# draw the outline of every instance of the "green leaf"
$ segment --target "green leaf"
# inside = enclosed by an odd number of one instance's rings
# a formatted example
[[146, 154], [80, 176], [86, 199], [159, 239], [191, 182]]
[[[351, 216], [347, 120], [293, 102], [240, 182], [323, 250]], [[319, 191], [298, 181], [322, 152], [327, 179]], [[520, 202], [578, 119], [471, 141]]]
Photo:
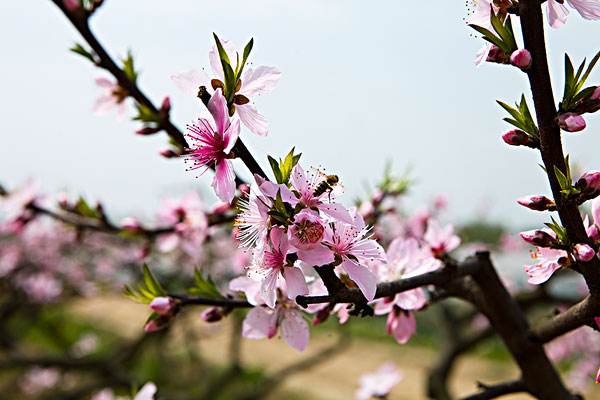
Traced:
[[244, 48], [243, 53], [242, 60], [241, 64], [237, 65], [236, 66], [236, 80], [240, 79], [248, 58], [252, 50], [253, 46], [253, 38], [251, 38]]
[[270, 156], [267, 156], [272, 170], [273, 170], [274, 175], [277, 182], [281, 184], [282, 182], [282, 176], [279, 165], [277, 161], [277, 160]]
[[96, 219], [100, 218], [100, 215], [97, 209], [90, 206], [84, 198], [80, 196], [73, 210], [76, 213], [84, 217]]
[[123, 71], [127, 77], [131, 82], [135, 84], [137, 80], [138, 74], [135, 70], [134, 63], [133, 55], [132, 54], [129, 50], [126, 58], [122, 60], [123, 64]]
[[233, 70], [231, 64], [229, 57], [220, 40], [217, 35], [213, 33], [214, 38], [216, 43], [222, 67], [223, 69], [225, 82], [224, 83], [224, 94], [228, 101], [233, 94], [233, 90], [234, 90], [237, 83], [236, 75]]
[[72, 48], [68, 49], [72, 52], [82, 56], [90, 61], [94, 63], [95, 62], [93, 54], [89, 51], [84, 48], [81, 44], [77, 43], [75, 43], [75, 44]]
[[143, 282], [133, 288], [126, 285], [124, 291], [126, 296], [127, 296], [135, 301], [147, 304], [151, 302], [154, 298], [166, 295], [165, 291], [156, 279], [146, 264], [143, 264]]
[[476, 25], [470, 24], [469, 26], [478, 32], [482, 34], [484, 39], [489, 42], [503, 49], [504, 49], [504, 44], [501, 38], [499, 38], [494, 34], [490, 31], [485, 28]]
[[200, 271], [197, 268], [194, 272], [194, 276], [195, 286], [188, 289], [188, 293], [198, 296], [210, 298], [224, 298], [210, 277], [211, 276], [204, 277]]
[[554, 166], [554, 169], [555, 175], [558, 181], [561, 188], [561, 189], [565, 190], [570, 189], [572, 185], [570, 179], [556, 166]]

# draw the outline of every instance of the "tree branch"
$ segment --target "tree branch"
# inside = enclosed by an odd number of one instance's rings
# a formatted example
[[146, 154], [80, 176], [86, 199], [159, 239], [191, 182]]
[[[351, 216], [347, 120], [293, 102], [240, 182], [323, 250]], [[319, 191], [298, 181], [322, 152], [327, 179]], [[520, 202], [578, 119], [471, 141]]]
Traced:
[[484, 390], [479, 393], [465, 397], [461, 400], [485, 400], [492, 399], [508, 394], [522, 392], [527, 392], [527, 388], [526, 384], [523, 380], [519, 379], [519, 380], [510, 381], [494, 385], [485, 385], [479, 382], [479, 387]]

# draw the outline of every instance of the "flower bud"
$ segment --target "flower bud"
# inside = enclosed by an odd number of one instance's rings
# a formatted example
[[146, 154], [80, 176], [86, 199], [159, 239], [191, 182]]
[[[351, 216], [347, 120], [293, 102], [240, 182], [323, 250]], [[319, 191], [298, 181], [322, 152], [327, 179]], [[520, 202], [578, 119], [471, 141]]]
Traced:
[[556, 243], [556, 239], [551, 235], [547, 232], [542, 230], [530, 230], [532, 231], [527, 231], [519, 233], [519, 235], [523, 240], [532, 245], [542, 247], [549, 247], [555, 243]]
[[160, 129], [155, 127], [146, 126], [136, 130], [136, 134], [144, 136], [154, 134], [160, 131]]
[[600, 171], [593, 170], [584, 173], [577, 182], [576, 186], [581, 187], [585, 189], [590, 189], [594, 191], [600, 191]]
[[161, 111], [163, 111], [167, 113], [171, 110], [171, 104], [170, 99], [167, 95], [163, 100], [161, 106]]
[[559, 115], [558, 120], [559, 125], [561, 129], [570, 132], [577, 132], [582, 130], [586, 128], [586, 123], [582, 116], [575, 113], [567, 112], [569, 113], [564, 113]]
[[223, 317], [224, 316], [221, 308], [217, 307], [209, 307], [202, 312], [200, 316], [202, 320], [209, 323], [216, 322], [220, 321]]
[[492, 44], [488, 53], [486, 60], [488, 62], [504, 64], [508, 63], [508, 58], [509, 58], [505, 52], [500, 48], [497, 46]]
[[591, 100], [600, 100], [600, 86], [597, 86], [595, 90], [590, 97]]
[[179, 154], [174, 151], [170, 149], [164, 149], [160, 150], [160, 155], [163, 157], [168, 158], [172, 158], [179, 157]]
[[530, 52], [526, 49], [520, 49], [513, 52], [510, 57], [511, 63], [515, 66], [523, 70], [528, 69], [531, 64], [532, 58]]
[[80, 0], [63, 0], [63, 3], [66, 8], [71, 11], [73, 11], [78, 10], [81, 6]]
[[543, 211], [555, 208], [555, 202], [545, 196], [534, 195], [532, 196], [525, 196], [517, 199], [517, 203], [523, 206], [536, 211]]
[[594, 319], [596, 324], [599, 330], [600, 328], [600, 317], [595, 317]]
[[600, 229], [597, 225], [593, 224], [587, 228], [586, 232], [589, 238], [595, 242], [596, 242], [600, 241]]
[[581, 243], [574, 246], [573, 245], [573, 250], [578, 261], [587, 262], [591, 260], [595, 255], [595, 253], [594, 249], [590, 246], [586, 244], [581, 244]]
[[164, 321], [160, 318], [156, 318], [151, 320], [146, 323], [144, 327], [144, 331], [147, 333], [152, 333], [160, 330], [167, 326], [168, 321]]
[[157, 313], [161, 315], [166, 315], [171, 313], [173, 309], [176, 304], [175, 300], [169, 297], [155, 297], [149, 305], [152, 310]]
[[312, 321], [312, 326], [316, 326], [324, 322], [329, 318], [331, 311], [332, 307], [328, 306], [318, 311]]
[[537, 148], [538, 144], [537, 140], [533, 138], [525, 132], [521, 130], [517, 129], [512, 130], [508, 131], [501, 136], [504, 142], [510, 145], [519, 146], [525, 146], [533, 148]]

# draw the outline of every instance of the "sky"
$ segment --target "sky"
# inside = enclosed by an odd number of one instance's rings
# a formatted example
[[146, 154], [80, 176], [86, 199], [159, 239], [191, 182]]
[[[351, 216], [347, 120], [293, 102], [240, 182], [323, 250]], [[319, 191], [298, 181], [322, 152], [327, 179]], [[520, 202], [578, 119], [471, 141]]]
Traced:
[[[179, 1], [139, 0], [108, 0], [91, 21], [94, 32], [113, 56], [121, 57], [131, 48], [140, 72], [139, 85], [157, 104], [168, 94], [173, 102], [172, 119], [181, 128], [199, 116], [201, 108], [197, 101], [178, 91], [169, 78], [172, 74], [193, 68], [207, 67], [213, 32], [240, 45], [255, 37], [252, 64], [276, 66], [284, 73], [275, 92], [257, 98], [257, 107], [270, 121], [271, 136], [261, 138], [244, 129], [241, 136], [266, 170], [266, 155], [282, 156], [293, 146], [302, 153], [303, 166], [323, 166], [327, 172], [339, 175], [344, 185], [347, 205], [380, 177], [387, 159], [399, 174], [407, 168], [415, 181], [407, 203], [413, 208], [443, 193], [450, 199], [448, 220], [463, 222], [485, 218], [516, 227], [543, 222], [545, 217], [517, 206], [515, 198], [529, 194], [549, 194], [537, 151], [504, 145], [500, 135], [509, 128], [495, 99], [513, 102], [528, 91], [527, 77], [516, 68], [489, 64], [476, 68], [473, 59], [482, 42], [463, 23], [467, 12], [463, 0], [408, 1], [277, 0]], [[0, 42], [4, 53], [0, 67], [2, 133], [0, 137], [0, 182], [10, 188], [32, 177], [47, 191], [65, 190], [101, 200], [114, 215], [151, 216], [162, 198], [177, 195], [189, 189], [201, 190], [211, 203], [210, 172], [199, 179], [186, 170], [182, 160], [166, 160], [157, 155], [166, 145], [166, 135], [142, 137], [133, 134], [139, 125], [126, 119], [119, 122], [115, 114], [99, 117], [90, 113], [94, 100], [100, 93], [93, 79], [107, 74], [66, 50], [81, 38], [50, 0], [0, 1]], [[584, 20], [573, 11], [566, 26], [558, 30], [547, 29], [550, 62], [555, 94], [562, 93], [562, 59], [566, 49], [576, 62], [595, 54], [600, 25]], [[566, 150], [582, 169], [600, 169], [598, 118], [590, 115], [585, 132], [564, 135]], [[589, 82], [600, 82], [600, 74], [595, 72]], [[235, 167], [244, 174], [242, 164]]]

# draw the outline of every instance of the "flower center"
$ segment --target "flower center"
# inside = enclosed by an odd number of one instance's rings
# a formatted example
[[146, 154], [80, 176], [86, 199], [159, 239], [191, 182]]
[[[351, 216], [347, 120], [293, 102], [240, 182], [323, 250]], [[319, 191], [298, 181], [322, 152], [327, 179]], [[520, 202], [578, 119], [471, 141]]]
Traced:
[[295, 235], [301, 243], [306, 244], [312, 244], [318, 242], [322, 239], [324, 231], [324, 227], [320, 224], [316, 222], [312, 222], [307, 220], [304, 220], [296, 223]]

